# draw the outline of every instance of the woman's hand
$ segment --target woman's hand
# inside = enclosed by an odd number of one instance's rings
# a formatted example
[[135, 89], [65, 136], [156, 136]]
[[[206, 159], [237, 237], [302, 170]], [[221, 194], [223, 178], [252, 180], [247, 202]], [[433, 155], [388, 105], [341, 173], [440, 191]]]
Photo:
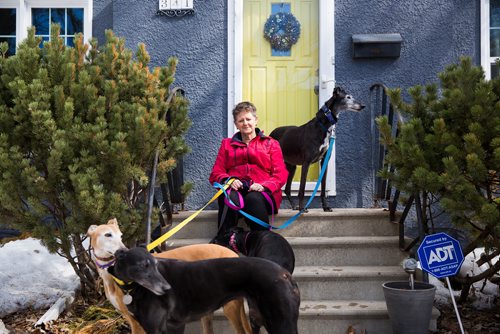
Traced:
[[257, 183], [253, 183], [249, 188], [249, 191], [252, 191], [261, 192], [265, 190], [264, 186], [260, 185], [262, 184]]
[[243, 187], [243, 185], [242, 181], [241, 181], [237, 179], [236, 179], [230, 184], [232, 185], [230, 185], [232, 189], [237, 190], [238, 190]]

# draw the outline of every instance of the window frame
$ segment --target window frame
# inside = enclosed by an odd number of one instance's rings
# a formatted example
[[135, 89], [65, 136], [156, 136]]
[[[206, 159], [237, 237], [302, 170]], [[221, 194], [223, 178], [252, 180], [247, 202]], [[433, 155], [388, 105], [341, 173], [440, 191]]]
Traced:
[[500, 59], [500, 57], [490, 57], [490, 52], [490, 0], [482, 0], [480, 8], [480, 31], [481, 39], [480, 43], [481, 57], [481, 65], [485, 73], [485, 78], [490, 81], [491, 78], [491, 67], [494, 62], [498, 59]]
[[83, 19], [83, 29], [84, 41], [88, 42], [92, 36], [92, 20], [93, 0], [2, 0], [0, 7], [3, 8], [16, 8], [16, 48], [27, 36], [27, 28], [32, 26], [32, 16], [31, 14], [32, 8], [84, 8]]

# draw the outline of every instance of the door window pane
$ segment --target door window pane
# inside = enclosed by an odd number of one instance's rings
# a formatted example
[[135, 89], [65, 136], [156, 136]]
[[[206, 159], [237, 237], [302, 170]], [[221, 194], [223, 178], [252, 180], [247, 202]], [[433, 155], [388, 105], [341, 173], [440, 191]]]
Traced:
[[16, 44], [16, 8], [0, 8], [0, 42], [7, 42], [9, 47], [7, 52], [7, 56], [15, 54]]
[[[271, 4], [271, 14], [276, 14], [281, 12], [286, 13], [290, 13], [291, 9], [291, 7], [290, 3], [286, 3], [280, 2], [282, 3], [275, 3]], [[277, 50], [271, 47], [271, 52], [272, 56], [291, 56], [291, 50]]]

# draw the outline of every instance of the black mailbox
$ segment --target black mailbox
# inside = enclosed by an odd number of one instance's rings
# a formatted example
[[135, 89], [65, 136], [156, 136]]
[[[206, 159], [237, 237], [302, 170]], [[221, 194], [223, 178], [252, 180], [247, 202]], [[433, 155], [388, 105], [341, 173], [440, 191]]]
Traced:
[[389, 33], [385, 34], [352, 34], [353, 50], [353, 58], [394, 58], [400, 56], [402, 38], [399, 33]]

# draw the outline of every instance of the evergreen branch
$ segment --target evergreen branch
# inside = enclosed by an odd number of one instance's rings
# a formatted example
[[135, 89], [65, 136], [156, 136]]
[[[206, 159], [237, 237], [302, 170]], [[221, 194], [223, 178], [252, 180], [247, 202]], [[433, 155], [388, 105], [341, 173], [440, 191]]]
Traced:
[[491, 265], [490, 261], [494, 258], [500, 255], [500, 249], [498, 249], [493, 252], [489, 254], [483, 254], [481, 255], [479, 260], [476, 262], [478, 266], [482, 266], [483, 264], [488, 263]]

